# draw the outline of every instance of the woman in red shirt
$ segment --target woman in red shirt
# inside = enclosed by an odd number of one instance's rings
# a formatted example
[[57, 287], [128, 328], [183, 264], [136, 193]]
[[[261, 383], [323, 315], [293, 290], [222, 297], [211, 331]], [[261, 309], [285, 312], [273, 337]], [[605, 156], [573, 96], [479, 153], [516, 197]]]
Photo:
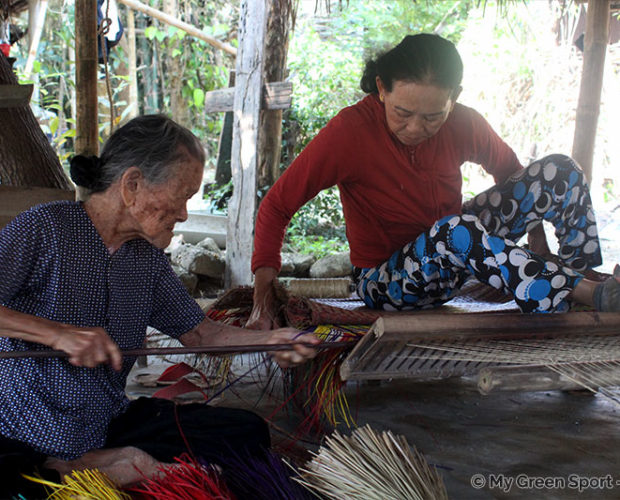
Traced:
[[[595, 219], [585, 178], [574, 161], [563, 155], [551, 155], [523, 169], [511, 148], [500, 139], [483, 117], [474, 110], [456, 102], [461, 90], [463, 64], [454, 45], [437, 35], [423, 34], [405, 37], [400, 44], [367, 64], [360, 86], [368, 95], [355, 105], [344, 109], [323, 128], [270, 190], [258, 211], [252, 267], [255, 274], [255, 304], [250, 324], [263, 327], [272, 326], [273, 282], [280, 268], [280, 251], [286, 227], [296, 211], [320, 191], [334, 185], [339, 187], [358, 295], [372, 308], [397, 310], [433, 307], [448, 301], [470, 275], [513, 296], [523, 312], [551, 312], [568, 310], [568, 300], [593, 305], [600, 310], [620, 310], [620, 277], [601, 284], [583, 278], [583, 272], [602, 263]], [[478, 163], [495, 178], [496, 185], [462, 206], [460, 166], [467, 160]], [[540, 222], [545, 219], [555, 226], [561, 264], [515, 244], [526, 233], [542, 235]], [[543, 238], [530, 236], [530, 248], [544, 255], [549, 251]]]

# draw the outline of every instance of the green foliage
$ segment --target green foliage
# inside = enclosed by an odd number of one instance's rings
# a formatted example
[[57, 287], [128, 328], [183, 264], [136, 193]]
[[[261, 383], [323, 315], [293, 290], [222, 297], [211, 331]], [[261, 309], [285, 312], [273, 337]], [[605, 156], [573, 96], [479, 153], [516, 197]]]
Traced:
[[205, 199], [209, 201], [208, 209], [212, 214], [226, 215], [228, 204], [233, 192], [232, 180], [225, 184], [221, 185], [212, 184], [205, 194]]
[[312, 200], [300, 209], [291, 220], [285, 241], [291, 250], [301, 253], [310, 253], [319, 258], [330, 253], [348, 250], [348, 244], [346, 240], [345, 227], [337, 188], [334, 187], [321, 192]]
[[296, 253], [312, 255], [318, 259], [334, 253], [349, 252], [348, 242], [340, 238], [326, 238], [321, 235], [303, 236], [292, 233], [287, 244], [288, 250]]
[[[284, 142], [284, 150], [298, 154], [326, 123], [343, 108], [356, 102], [364, 96], [359, 84], [366, 60], [395, 45], [407, 34], [440, 30], [442, 35], [456, 42], [465, 25], [470, 2], [423, 2], [413, 3], [409, 0], [397, 0], [390, 2], [359, 0], [343, 4], [328, 17], [317, 18], [299, 16], [290, 44], [288, 62], [294, 93], [293, 105], [288, 117], [299, 124], [297, 143], [292, 147]], [[303, 252], [318, 253], [347, 248], [343, 216], [336, 187], [317, 195], [293, 217], [287, 233], [287, 240], [291, 247]], [[284, 122], [284, 137], [288, 139], [291, 123]]]
[[344, 5], [327, 17], [299, 17], [289, 47], [288, 65], [294, 90], [293, 108], [290, 116], [302, 125], [301, 141], [298, 146], [298, 151], [341, 109], [358, 101], [364, 95], [359, 86], [365, 61], [392, 47], [408, 34], [433, 31], [438, 28], [442, 35], [456, 42], [465, 26], [470, 3], [465, 1], [421, 2], [412, 4], [410, 0], [397, 0], [390, 2], [360, 0]]

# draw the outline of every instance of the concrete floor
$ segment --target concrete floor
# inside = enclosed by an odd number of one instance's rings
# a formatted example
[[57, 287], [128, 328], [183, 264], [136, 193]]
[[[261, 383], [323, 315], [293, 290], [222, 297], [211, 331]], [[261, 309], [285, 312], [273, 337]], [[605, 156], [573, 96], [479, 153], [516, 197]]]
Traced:
[[[376, 382], [348, 383], [345, 390], [358, 427], [369, 423], [374, 430], [389, 430], [402, 435], [439, 469], [451, 499], [521, 499], [620, 498], [620, 406], [601, 396], [583, 392], [564, 392], [498, 393], [481, 396], [469, 380], [450, 379], [442, 381], [425, 383], [397, 380]], [[251, 409], [265, 417], [269, 417], [278, 403], [275, 398], [261, 397], [262, 391], [258, 384], [241, 381], [234, 389], [223, 394], [215, 404]], [[281, 412], [273, 419], [278, 428], [294, 432], [299, 419]], [[500, 481], [554, 481], [553, 485], [543, 486], [509, 485]], [[127, 391], [132, 396], [147, 394], [151, 391], [131, 384]], [[283, 436], [275, 429], [272, 436], [277, 443]], [[483, 488], [474, 488], [471, 481], [484, 483]], [[579, 481], [585, 481], [579, 493]]]
[[[566, 392], [554, 391], [521, 393], [499, 392], [484, 396], [479, 393], [472, 382], [464, 379], [451, 379], [442, 381], [422, 383], [405, 380], [353, 383], [346, 385], [345, 390], [358, 426], [369, 424], [376, 430], [388, 430], [405, 436], [410, 444], [416, 446], [429, 462], [437, 466], [444, 480], [450, 499], [458, 499], [620, 499], [620, 405], [602, 396], [583, 391]], [[219, 397], [215, 404], [251, 409], [268, 418], [279, 401], [262, 395], [263, 389], [249, 378], [242, 380]], [[599, 270], [611, 272], [615, 263], [620, 262], [620, 225], [612, 213], [599, 217], [604, 263]], [[299, 419], [281, 412], [273, 419], [278, 428], [294, 433]], [[154, 391], [131, 383], [131, 376], [128, 391], [129, 396], [148, 395]], [[235, 372], [243, 373], [248, 365], [235, 367]], [[282, 436], [274, 430], [274, 441], [282, 440]], [[620, 388], [613, 391], [620, 402]]]

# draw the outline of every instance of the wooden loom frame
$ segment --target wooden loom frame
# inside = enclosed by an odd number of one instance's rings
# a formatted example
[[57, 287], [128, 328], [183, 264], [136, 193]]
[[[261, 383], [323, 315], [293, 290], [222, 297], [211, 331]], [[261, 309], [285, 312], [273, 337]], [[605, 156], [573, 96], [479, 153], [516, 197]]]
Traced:
[[[490, 313], [485, 314], [467, 313], [445, 314], [434, 312], [422, 312], [405, 316], [386, 316], [378, 319], [341, 365], [340, 375], [343, 380], [387, 379], [400, 378], [423, 380], [441, 379], [456, 376], [477, 375], [485, 368], [495, 366], [510, 366], [523, 371], [523, 364], [505, 365], [498, 363], [464, 360], [458, 356], [436, 351], [434, 355], [429, 355], [428, 350], [414, 345], [429, 342], [434, 344], [489, 340], [535, 340], [591, 336], [615, 338], [620, 337], [620, 313], [579, 312], [559, 314]], [[551, 378], [549, 387], [539, 383], [533, 390], [553, 389], [556, 379]], [[526, 381], [523, 387], [518, 383], [501, 387], [510, 390], [528, 389]], [[510, 377], [510, 368], [505, 370]]]

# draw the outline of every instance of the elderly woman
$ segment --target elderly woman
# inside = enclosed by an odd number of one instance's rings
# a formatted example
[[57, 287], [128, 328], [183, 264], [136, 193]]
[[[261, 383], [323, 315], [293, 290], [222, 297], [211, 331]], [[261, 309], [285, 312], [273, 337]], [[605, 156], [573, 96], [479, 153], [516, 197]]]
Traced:
[[[448, 301], [470, 276], [512, 295], [523, 312], [566, 311], [570, 300], [594, 306], [601, 311], [620, 311], [620, 276], [601, 284], [583, 277], [584, 273], [602, 262], [588, 188], [583, 173], [570, 158], [560, 155], [548, 156], [523, 169], [511, 148], [501, 140], [482, 116], [474, 110], [458, 103], [464, 66], [454, 44], [436, 35], [421, 34], [404, 38], [401, 43], [367, 64], [360, 86], [368, 95], [355, 105], [344, 109], [323, 128], [278, 180], [262, 202], [257, 218], [252, 268], [255, 274], [255, 303], [250, 323], [260, 328], [273, 327], [273, 280], [280, 268], [280, 250], [286, 226], [297, 210], [320, 191], [334, 185], [339, 187], [358, 294], [370, 308], [393, 310], [417, 309], [437, 306]], [[495, 178], [496, 185], [462, 207], [460, 166], [467, 161], [478, 163]], [[531, 238], [529, 250], [515, 244], [527, 232], [539, 233], [542, 219], [553, 224], [559, 241], [559, 259], [548, 255], [548, 246], [540, 236]]]
[[37, 206], [15, 218], [0, 234], [0, 350], [9, 351], [60, 349], [69, 355], [68, 359], [54, 358], [4, 359], [0, 361], [0, 458], [3, 477], [8, 477], [27, 463], [44, 463], [61, 471], [92, 466], [107, 467], [123, 482], [137, 478], [133, 464], [148, 471], [159, 461], [169, 462], [187, 449], [184, 438], [195, 455], [216, 463], [229, 447], [256, 453], [269, 446], [269, 433], [264, 421], [251, 412], [196, 404], [177, 407], [169, 401], [144, 398], [130, 402], [124, 392], [126, 379], [135, 359], [122, 356], [121, 349], [141, 348], [149, 325], [190, 346], [295, 343], [294, 349], [273, 354], [282, 367], [296, 365], [316, 354], [302, 343], [318, 343], [318, 338], [289, 329], [255, 332], [210, 322], [174, 274], [162, 250], [170, 243], [174, 224], [187, 218], [186, 202], [200, 189], [205, 156], [197, 137], [165, 116], [142, 116], [119, 128], [107, 141], [100, 158], [76, 156], [71, 163], [71, 175], [77, 185], [90, 189], [91, 194], [86, 202], [58, 202]]

